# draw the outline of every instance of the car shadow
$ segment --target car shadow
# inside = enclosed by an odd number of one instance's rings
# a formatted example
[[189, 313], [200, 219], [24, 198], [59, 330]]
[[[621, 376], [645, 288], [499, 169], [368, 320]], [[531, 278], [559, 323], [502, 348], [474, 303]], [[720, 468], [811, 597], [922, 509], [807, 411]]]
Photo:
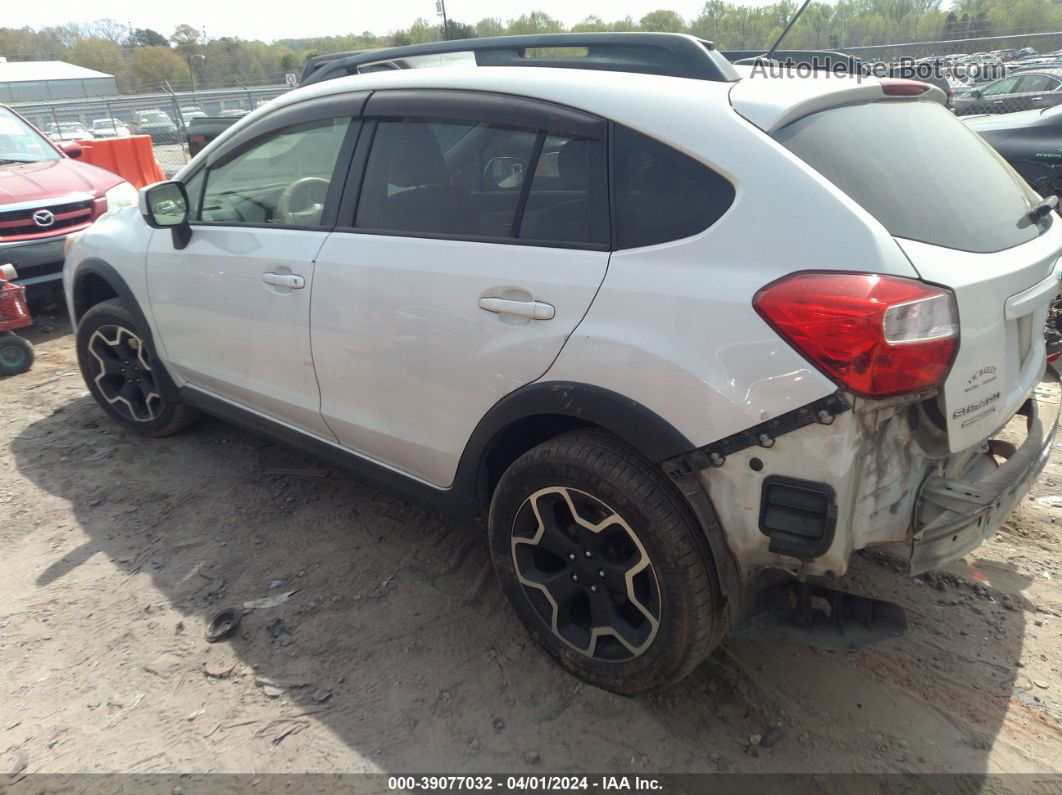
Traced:
[[[110, 674], [158, 690], [156, 708], [172, 713], [170, 768], [217, 745], [239, 746], [211, 769], [576, 772], [984, 772], [1009, 708], [1038, 711], [1017, 701], [1026, 608], [1019, 600], [956, 574], [928, 581], [907, 579], [885, 559], [857, 557], [844, 588], [899, 603], [909, 611], [908, 634], [852, 653], [832, 653], [765, 640], [729, 640], [689, 679], [661, 693], [626, 699], [582, 684], [553, 664], [521, 628], [495, 582], [482, 533], [382, 493], [290, 450], [211, 419], [169, 439], [147, 440], [117, 430], [84, 394], [25, 428], [10, 441], [18, 472], [48, 494], [68, 503], [84, 540], [57, 550], [35, 577], [40, 597], [107, 591], [118, 605], [94, 629], [115, 650], [139, 620], [174, 627], [161, 648], [173, 658], [181, 701], [158, 685], [158, 672], [138, 665]], [[204, 623], [220, 608], [273, 597], [276, 605], [246, 611], [233, 638], [212, 646], [203, 639]], [[225, 699], [194, 727], [177, 712], [190, 703], [211, 704], [225, 685], [242, 688], [240, 698]], [[148, 606], [125, 593], [129, 581], [158, 595]], [[85, 563], [99, 554], [114, 570], [105, 576]], [[1010, 590], [1022, 585], [1019, 573], [1008, 571]], [[353, 751], [339, 756], [330, 741]]]

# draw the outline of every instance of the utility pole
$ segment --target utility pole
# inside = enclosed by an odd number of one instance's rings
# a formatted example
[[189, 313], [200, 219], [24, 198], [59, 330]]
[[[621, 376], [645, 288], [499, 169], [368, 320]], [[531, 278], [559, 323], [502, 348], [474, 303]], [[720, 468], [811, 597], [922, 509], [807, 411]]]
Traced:
[[445, 0], [436, 0], [437, 15], [441, 16], [443, 20], [442, 36], [443, 40], [448, 40], [449, 38], [448, 22], [445, 4]]

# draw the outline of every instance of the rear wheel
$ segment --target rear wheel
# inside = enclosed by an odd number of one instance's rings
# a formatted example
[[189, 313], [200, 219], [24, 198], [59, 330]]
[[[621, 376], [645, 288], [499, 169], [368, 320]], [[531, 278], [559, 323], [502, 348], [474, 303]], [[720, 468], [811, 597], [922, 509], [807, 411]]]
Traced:
[[519, 458], [502, 477], [495, 492], [490, 514], [490, 536], [493, 561], [503, 588], [523, 623], [561, 665], [587, 682], [621, 693], [637, 693], [666, 686], [689, 674], [721, 640], [724, 625], [713, 562], [702, 531], [662, 474], [613, 437], [597, 432], [576, 432], [548, 441]]
[[142, 435], [158, 437], [174, 434], [200, 417], [195, 410], [165, 398], [158, 384], [158, 366], [151, 355], [131, 314], [119, 299], [111, 299], [91, 307], [79, 322], [77, 333], [77, 351], [80, 368], [89, 391], [104, 411], [124, 427]]

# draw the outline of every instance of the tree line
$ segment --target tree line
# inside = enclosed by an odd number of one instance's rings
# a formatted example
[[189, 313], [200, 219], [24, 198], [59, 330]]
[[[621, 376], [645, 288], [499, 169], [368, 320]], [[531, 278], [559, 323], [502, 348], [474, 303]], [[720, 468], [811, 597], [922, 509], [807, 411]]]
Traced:
[[[708, 0], [695, 18], [686, 19], [671, 9], [654, 10], [637, 19], [629, 17], [609, 22], [593, 15], [570, 27], [538, 10], [513, 18], [486, 18], [474, 23], [449, 20], [446, 27], [421, 17], [406, 28], [379, 34], [368, 31], [338, 36], [278, 40], [270, 43], [233, 37], [207, 38], [198, 28], [182, 23], [168, 36], [151, 29], [132, 29], [113, 20], [30, 29], [0, 28], [0, 55], [10, 60], [62, 60], [116, 76], [121, 93], [155, 90], [167, 85], [175, 90], [281, 82], [285, 73], [299, 73], [307, 58], [316, 54], [486, 36], [589, 31], [663, 31], [688, 33], [714, 41], [723, 49], [752, 49], [765, 47], [777, 37], [798, 6], [791, 0], [782, 0], [771, 5], [754, 7], [717, 0]], [[842, 0], [812, 3], [786, 39], [786, 48], [839, 48], [909, 42], [1062, 31], [1062, 0], [957, 0], [949, 10], [941, 9], [942, 0]]]

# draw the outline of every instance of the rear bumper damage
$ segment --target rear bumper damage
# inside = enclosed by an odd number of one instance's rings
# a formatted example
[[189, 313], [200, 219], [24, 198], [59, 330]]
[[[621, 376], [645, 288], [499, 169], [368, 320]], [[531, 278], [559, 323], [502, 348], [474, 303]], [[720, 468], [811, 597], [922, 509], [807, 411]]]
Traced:
[[[923, 483], [918, 497], [913, 538], [910, 544], [909, 571], [913, 575], [925, 572], [967, 553], [996, 531], [1029, 489], [1045, 466], [1056, 434], [1060, 408], [1059, 375], [1049, 366], [1044, 378], [1017, 413], [1026, 419], [1027, 438], [1018, 446], [1001, 438], [989, 440], [979, 458], [962, 478], [950, 478], [943, 474], [930, 475]], [[998, 458], [1006, 459], [1002, 464], [995, 463]]]

